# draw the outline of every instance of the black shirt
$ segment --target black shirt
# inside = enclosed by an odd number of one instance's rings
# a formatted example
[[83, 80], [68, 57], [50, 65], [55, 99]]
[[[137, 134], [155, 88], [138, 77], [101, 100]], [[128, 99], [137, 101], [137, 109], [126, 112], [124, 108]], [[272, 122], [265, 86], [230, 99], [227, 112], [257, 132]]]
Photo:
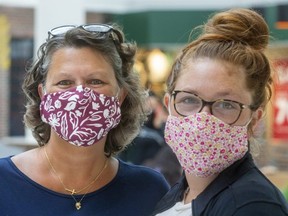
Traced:
[[[193, 216], [272, 216], [288, 216], [288, 206], [287, 202], [280, 191], [261, 173], [254, 163], [251, 155], [248, 152], [243, 158], [236, 162], [225, 170], [195, 199], [191, 202]], [[187, 187], [187, 182], [184, 174], [178, 183], [172, 187], [168, 193], [163, 197], [156, 207], [153, 216], [170, 208], [183, 199], [183, 194]]]

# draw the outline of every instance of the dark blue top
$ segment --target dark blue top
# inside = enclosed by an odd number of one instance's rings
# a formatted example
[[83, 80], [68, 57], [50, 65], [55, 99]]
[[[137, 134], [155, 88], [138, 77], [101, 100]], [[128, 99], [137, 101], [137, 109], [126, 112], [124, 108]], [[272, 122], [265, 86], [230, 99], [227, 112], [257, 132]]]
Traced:
[[[132, 165], [119, 161], [119, 169], [117, 174], [112, 181], [97, 191], [87, 194], [81, 203], [83, 208], [76, 210], [75, 206], [75, 202], [71, 196], [55, 192], [40, 185], [29, 178], [24, 174], [15, 166], [10, 157], [0, 159], [0, 215], [3, 216], [97, 216], [146, 216], [150, 214], [158, 201], [168, 191], [168, 185], [163, 176], [159, 173], [149, 168]], [[82, 196], [77, 195], [75, 199], [80, 200]]]
[[[255, 165], [249, 152], [244, 157], [222, 172], [197, 198], [192, 201], [191, 206], [192, 215], [195, 216], [288, 216], [288, 204], [281, 193], [259, 170]], [[152, 215], [162, 212], [172, 207], [177, 202], [181, 201], [183, 198], [183, 194], [187, 187], [187, 182], [185, 176], [183, 175], [180, 181], [176, 184], [170, 190], [157, 205], [156, 209]]]

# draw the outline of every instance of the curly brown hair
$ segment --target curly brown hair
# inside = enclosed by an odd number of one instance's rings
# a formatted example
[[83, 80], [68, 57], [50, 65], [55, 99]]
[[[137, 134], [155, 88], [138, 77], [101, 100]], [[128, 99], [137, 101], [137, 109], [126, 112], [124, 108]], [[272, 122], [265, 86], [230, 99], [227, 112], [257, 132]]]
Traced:
[[105, 153], [109, 156], [115, 154], [123, 149], [126, 145], [130, 143], [138, 133], [142, 124], [146, 119], [145, 98], [147, 95], [144, 89], [141, 85], [139, 76], [133, 69], [135, 54], [136, 56], [136, 46], [135, 42], [129, 42], [125, 41], [124, 34], [117, 24], [111, 25], [112, 31], [107, 33], [108, 37], [85, 30], [80, 26], [71, 29], [62, 35], [48, 38], [46, 42], [41, 45], [37, 53], [38, 58], [34, 61], [28, 69], [22, 87], [27, 99], [26, 106], [26, 112], [24, 116], [24, 122], [27, 127], [31, 129], [33, 135], [40, 146], [44, 145], [49, 141], [51, 128], [50, 126], [42, 121], [40, 115], [39, 107], [41, 100], [38, 91], [38, 85], [45, 82], [53, 54], [58, 50], [65, 47], [72, 47], [79, 48], [88, 47], [101, 53], [104, 57], [112, 66], [114, 70], [118, 85], [127, 91], [127, 95], [121, 106], [121, 120], [118, 126], [110, 131], [107, 136], [107, 140], [105, 146]]

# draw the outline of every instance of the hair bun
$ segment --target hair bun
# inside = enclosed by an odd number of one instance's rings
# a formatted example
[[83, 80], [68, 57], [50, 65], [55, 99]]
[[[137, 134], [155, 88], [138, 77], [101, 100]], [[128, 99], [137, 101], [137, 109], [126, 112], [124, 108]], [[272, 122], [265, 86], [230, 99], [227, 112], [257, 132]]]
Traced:
[[261, 15], [254, 11], [249, 9], [245, 9], [233, 9], [223, 12], [218, 13], [211, 17], [208, 21], [204, 26], [204, 31], [202, 37], [207, 39], [218, 40], [231, 41], [238, 42], [243, 44], [248, 45], [257, 50], [261, 50], [266, 48], [268, 44], [269, 40], [269, 29], [264, 19]]

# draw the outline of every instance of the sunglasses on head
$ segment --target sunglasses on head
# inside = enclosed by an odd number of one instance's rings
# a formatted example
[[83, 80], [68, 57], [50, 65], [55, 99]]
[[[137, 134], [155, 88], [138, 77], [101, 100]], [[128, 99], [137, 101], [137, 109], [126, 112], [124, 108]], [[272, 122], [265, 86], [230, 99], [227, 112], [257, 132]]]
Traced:
[[[79, 28], [96, 35], [98, 39], [104, 39], [111, 35], [112, 32], [116, 34], [117, 37], [119, 42], [121, 43], [123, 42], [123, 38], [120, 32], [112, 27], [112, 26], [104, 24], [87, 24], [85, 25], [79, 25], [81, 26], [73, 25], [65, 25], [57, 27], [54, 28], [49, 31], [48, 32], [48, 40], [55, 37], [64, 35], [64, 34], [70, 30], [75, 28]], [[112, 34], [112, 39], [115, 40], [115, 36], [113, 35]]]

